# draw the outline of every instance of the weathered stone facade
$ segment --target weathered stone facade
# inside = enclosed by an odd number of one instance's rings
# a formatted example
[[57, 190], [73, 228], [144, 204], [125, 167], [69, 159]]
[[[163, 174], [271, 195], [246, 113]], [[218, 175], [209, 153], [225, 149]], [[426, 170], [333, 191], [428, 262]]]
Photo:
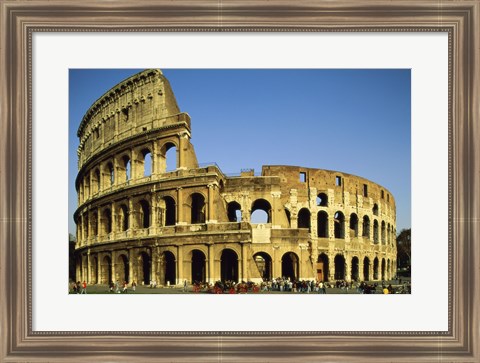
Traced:
[[[127, 79], [114, 87], [93, 104], [84, 117], [77, 132], [79, 139], [77, 189], [79, 206], [74, 216], [77, 226], [76, 277], [93, 285], [117, 280], [144, 283], [154, 280], [160, 285], [177, 284], [187, 281], [247, 280], [256, 281], [284, 276], [292, 279], [345, 280], [379, 280], [393, 277], [396, 270], [396, 211], [394, 198], [388, 190], [366, 179], [340, 172], [289, 166], [263, 166], [261, 176], [255, 176], [253, 171], [244, 171], [237, 177], [228, 177], [215, 165], [199, 166], [191, 142], [190, 116], [180, 111], [168, 81], [159, 70], [146, 70]], [[257, 210], [265, 210], [267, 219], [264, 224], [251, 221], [251, 214]], [[167, 171], [167, 151], [173, 149], [176, 162], [176, 170]]]

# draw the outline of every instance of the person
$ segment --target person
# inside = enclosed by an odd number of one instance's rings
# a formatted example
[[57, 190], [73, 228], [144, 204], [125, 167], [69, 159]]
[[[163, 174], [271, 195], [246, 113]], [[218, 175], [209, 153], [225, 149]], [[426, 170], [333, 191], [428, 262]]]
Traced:
[[186, 292], [187, 290], [187, 280], [184, 280], [183, 292]]
[[85, 294], [87, 293], [87, 285], [85, 279], [82, 284], [82, 292], [80, 293]]
[[115, 287], [115, 291], [116, 293], [120, 293], [120, 285], [118, 280], [116, 280]]
[[124, 281], [123, 286], [123, 293], [127, 293], [127, 283], [128, 282]]
[[318, 285], [318, 291], [321, 295], [322, 294], [324, 293], [323, 288], [324, 290], [324, 285], [322, 281], [320, 281]]
[[110, 281], [109, 285], [110, 293], [111, 293], [115, 292], [112, 290], [114, 289], [114, 285], [113, 281]]
[[389, 291], [387, 287], [385, 285], [383, 289], [383, 294], [389, 294]]
[[136, 283], [134, 280], [132, 283], [132, 289], [134, 293], [136, 290]]

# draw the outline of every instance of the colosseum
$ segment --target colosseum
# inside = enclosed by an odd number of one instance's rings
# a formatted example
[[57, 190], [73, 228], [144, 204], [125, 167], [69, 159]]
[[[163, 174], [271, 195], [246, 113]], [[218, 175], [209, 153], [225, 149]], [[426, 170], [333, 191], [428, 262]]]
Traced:
[[[76, 180], [78, 207], [74, 215], [77, 231], [75, 258], [77, 279], [93, 284], [106, 284], [116, 280], [148, 284], [154, 280], [160, 285], [177, 285], [187, 281], [211, 282], [228, 280], [257, 282], [278, 277], [294, 280], [351, 281], [389, 280], [396, 273], [396, 211], [394, 198], [386, 188], [364, 178], [336, 171], [279, 165], [263, 166], [259, 176], [252, 170], [242, 170], [237, 176], [226, 176], [216, 164], [198, 164], [191, 138], [191, 121], [188, 114], [180, 111], [170, 84], [160, 70], [143, 71], [123, 81], [109, 90], [90, 107], [83, 118], [77, 132], [80, 142], [78, 149], [78, 174]], [[265, 216], [261, 222], [252, 217], [259, 212]], [[177, 167], [167, 170], [167, 161]]]

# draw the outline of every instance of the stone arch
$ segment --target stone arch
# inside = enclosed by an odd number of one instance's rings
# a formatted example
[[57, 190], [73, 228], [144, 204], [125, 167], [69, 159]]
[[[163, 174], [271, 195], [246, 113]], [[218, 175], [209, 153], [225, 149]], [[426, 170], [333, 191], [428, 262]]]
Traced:
[[115, 177], [114, 166], [112, 162], [110, 160], [106, 165], [106, 176], [108, 176], [104, 179], [106, 180], [105, 187], [110, 187], [114, 185], [115, 181]]
[[98, 212], [96, 209], [92, 214], [92, 220], [91, 218], [92, 228], [92, 235], [94, 236], [98, 236]]
[[127, 182], [132, 179], [131, 170], [131, 159], [129, 155], [125, 154], [121, 157], [122, 164], [121, 162], [121, 168], [119, 171], [119, 180], [124, 180], [122, 181]]
[[290, 211], [286, 208], [284, 209], [288, 224], [288, 227], [291, 228], [291, 215]]
[[286, 252], [282, 257], [282, 277], [291, 279], [289, 280], [292, 281], [296, 281], [299, 277], [299, 259], [297, 255], [293, 252]]
[[329, 236], [328, 229], [328, 213], [324, 211], [320, 211], [317, 215], [317, 236], [321, 238], [326, 238]]
[[95, 168], [92, 174], [92, 179], [93, 177], [91, 188], [92, 186], [92, 194], [95, 194], [100, 192], [101, 188], [101, 181], [100, 172], [99, 168]]
[[253, 255], [253, 259], [255, 263], [257, 269], [260, 276], [263, 280], [271, 280], [273, 276], [272, 275], [272, 259], [270, 255], [268, 253], [264, 252], [257, 252]]
[[370, 220], [368, 216], [366, 214], [363, 218], [363, 223], [362, 227], [363, 230], [362, 237], [370, 238]]
[[372, 209], [372, 211], [373, 215], [378, 216], [379, 212], [379, 209], [378, 204], [375, 203]]
[[206, 273], [206, 265], [207, 261], [206, 256], [204, 252], [198, 249], [194, 249], [190, 252], [191, 258], [191, 283], [200, 282], [205, 282], [207, 278]]
[[119, 221], [118, 228], [122, 231], [127, 231], [129, 228], [129, 212], [128, 207], [127, 205], [122, 203], [119, 207]]
[[159, 199], [158, 219], [160, 226], [174, 226], [176, 223], [176, 205], [175, 198], [169, 195], [166, 195]]
[[388, 259], [387, 262], [387, 279], [391, 280], [390, 279], [392, 278], [391, 263], [390, 259]]
[[149, 285], [152, 277], [151, 276], [151, 260], [150, 255], [145, 251], [143, 251], [138, 254], [137, 259], [137, 272], [138, 282], [140, 282], [144, 284], [145, 285]]
[[345, 280], [346, 275], [345, 272], [345, 258], [342, 254], [337, 254], [334, 259], [335, 272], [334, 279], [337, 280]]
[[352, 238], [358, 237], [358, 218], [357, 214], [353, 213], [350, 216], [349, 226], [350, 236]]
[[345, 237], [345, 218], [343, 213], [339, 211], [337, 211], [334, 216], [334, 234], [335, 238], [340, 239], [344, 239]]
[[160, 281], [162, 284], [167, 285], [176, 285], [176, 259], [174, 254], [170, 251], [167, 250], [163, 252], [162, 256], [164, 263], [164, 281]]
[[233, 202], [228, 203], [227, 210], [228, 218], [229, 222], [241, 222], [242, 218], [242, 214], [241, 207], [239, 203], [235, 201], [231, 201]]
[[205, 196], [201, 193], [195, 192], [190, 195], [189, 199], [190, 213], [190, 220], [191, 224], [196, 224], [205, 223], [206, 217], [205, 219], [206, 209]]
[[91, 284], [95, 284], [99, 283], [99, 277], [98, 264], [98, 260], [97, 256], [93, 256], [92, 260], [91, 281], [90, 282]]
[[373, 228], [373, 242], [376, 244], [380, 243], [379, 242], [379, 225], [377, 220], [375, 218]]
[[149, 228], [151, 224], [151, 219], [150, 204], [146, 199], [142, 199], [138, 202], [139, 210], [139, 217], [138, 224], [139, 228]]
[[386, 243], [386, 226], [385, 221], [382, 221], [381, 224], [381, 244], [385, 245]]
[[310, 232], [311, 230], [311, 220], [310, 211], [306, 208], [301, 208], [298, 214], [298, 228], [307, 228]]
[[317, 280], [320, 281], [328, 281], [329, 267], [329, 259], [327, 255], [328, 254], [322, 253], [318, 256], [317, 261], [317, 267], [316, 265], [317, 273]]
[[143, 171], [143, 175], [141, 176], [146, 177], [151, 176], [151, 175], [153, 171], [153, 161], [152, 154], [151, 150], [147, 147], [145, 147], [139, 152], [142, 156], [141, 163]]
[[376, 256], [373, 262], [373, 278], [374, 280], [378, 280], [379, 278], [379, 260]]
[[316, 205], [318, 206], [327, 207], [328, 205], [328, 196], [324, 193], [319, 193], [317, 196], [316, 201]]
[[161, 154], [164, 160], [164, 163], [163, 172], [170, 172], [175, 170], [179, 167], [178, 162], [179, 161], [178, 154], [178, 146], [176, 142], [170, 141], [166, 141], [161, 148]]
[[222, 249], [220, 264], [221, 268], [221, 281], [231, 281], [238, 282], [239, 278], [238, 259], [238, 254], [234, 250], [229, 248]]
[[[272, 210], [270, 202], [264, 199], [257, 199], [252, 203], [251, 212], [251, 220], [250, 218], [251, 223], [271, 223], [271, 218]], [[262, 215], [258, 215], [261, 213], [254, 213], [257, 211], [262, 211], [265, 213]], [[255, 218], [259, 218], [258, 221], [253, 221], [257, 219]]]
[[382, 258], [381, 263], [381, 280], [386, 280], [386, 263], [385, 258]]
[[102, 215], [103, 217], [103, 234], [106, 235], [112, 233], [112, 214], [110, 208], [105, 208], [103, 211]]

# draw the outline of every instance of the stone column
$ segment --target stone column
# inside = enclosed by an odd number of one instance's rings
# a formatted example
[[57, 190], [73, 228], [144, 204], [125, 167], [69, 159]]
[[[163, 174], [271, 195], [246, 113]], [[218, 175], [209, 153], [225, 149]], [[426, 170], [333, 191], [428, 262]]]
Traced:
[[208, 247], [208, 257], [207, 255], [208, 267], [207, 265], [208, 271], [207, 282], [212, 283], [212, 285], [215, 281], [214, 272], [214, 249], [213, 244], [209, 244]]
[[132, 148], [131, 151], [131, 168], [130, 172], [131, 174], [131, 178], [129, 178], [133, 181], [137, 179], [137, 164], [136, 166], [137, 160], [137, 154], [134, 148]]
[[344, 231], [345, 241], [348, 242], [350, 241], [350, 216], [345, 216], [344, 227]]
[[183, 246], [177, 246], [177, 253], [178, 259], [177, 257], [178, 262], [177, 263], [178, 269], [177, 284], [181, 284], [183, 282], [184, 278], [184, 274], [183, 267], [184, 263], [183, 258]]
[[376, 280], [374, 276], [374, 263], [373, 259], [370, 259], [369, 270], [369, 277], [371, 281]]
[[364, 270], [363, 261], [363, 257], [362, 259], [359, 255], [358, 270], [358, 277], [359, 281], [364, 281], [364, 273], [363, 268]]
[[330, 214], [328, 216], [328, 236], [329, 240], [334, 240], [335, 238], [334, 220], [334, 216]]
[[111, 256], [112, 258], [111, 263], [112, 269], [111, 273], [112, 277], [112, 281], [115, 283], [117, 280], [118, 279], [116, 273], [116, 258], [117, 260], [116, 252], [114, 251], [112, 251]]
[[347, 259], [346, 255], [345, 257], [345, 281], [347, 282], [351, 282], [351, 269], [352, 271], [351, 266], [351, 260]]
[[152, 250], [151, 263], [151, 272], [152, 280], [157, 281], [157, 284], [163, 284], [163, 281], [159, 281], [157, 272], [158, 258], [157, 248], [155, 246]]
[[135, 229], [134, 220], [135, 214], [134, 209], [133, 202], [132, 198], [129, 198], [128, 201], [128, 231], [129, 229], [128, 235], [131, 236], [131, 232]]
[[157, 230], [157, 226], [159, 225], [158, 220], [158, 204], [155, 191], [151, 194], [151, 224], [149, 230], [152, 232], [149, 234], [155, 234]]
[[277, 191], [271, 193], [272, 198], [272, 202], [271, 219], [272, 228], [280, 227], [277, 223], [278, 216], [277, 215], [278, 213], [277, 208], [278, 210], [278, 205], [281, 193], [282, 192]]
[[129, 273], [129, 278], [130, 282], [133, 282], [135, 280], [138, 286], [138, 281], [136, 281], [136, 279], [134, 275], [134, 257], [135, 259], [134, 253], [134, 249], [128, 249], [128, 255]]
[[245, 243], [241, 243], [241, 254], [242, 258], [241, 262], [242, 280], [244, 280], [246, 282], [248, 280], [247, 265], [247, 261], [248, 257], [247, 254], [246, 247]]
[[329, 269], [328, 274], [329, 272], [329, 276], [328, 280], [331, 281], [335, 280], [335, 262], [333, 257], [333, 259], [329, 257], [329, 263], [328, 265]]
[[273, 245], [272, 267], [272, 278], [282, 277], [281, 276], [281, 263], [279, 253], [279, 248], [281, 247]]
[[116, 224], [117, 220], [116, 207], [115, 202], [112, 202], [111, 207], [111, 229], [112, 239], [115, 239], [115, 234], [117, 230], [117, 226]]
[[117, 186], [119, 183], [118, 184], [119, 176], [119, 170], [118, 161], [116, 157], [114, 157], [113, 168], [114, 177], [113, 186]]
[[183, 196], [182, 189], [183, 188], [179, 187], [177, 189], [177, 211], [176, 215], [177, 219], [177, 224], [185, 224], [183, 220]]
[[183, 169], [184, 167], [184, 139], [182, 134], [180, 132], [178, 135], [179, 141], [178, 156], [177, 161], [178, 169]]
[[89, 251], [88, 249], [86, 258], [87, 264], [87, 273], [86, 282], [89, 284], [91, 284], [91, 271], [92, 265], [91, 260], [90, 249]]
[[214, 193], [215, 185], [213, 184], [209, 184], [207, 185], [208, 189], [208, 216], [207, 223], [212, 223], [216, 222], [216, 217], [214, 211], [214, 200], [213, 202], [214, 197]]

